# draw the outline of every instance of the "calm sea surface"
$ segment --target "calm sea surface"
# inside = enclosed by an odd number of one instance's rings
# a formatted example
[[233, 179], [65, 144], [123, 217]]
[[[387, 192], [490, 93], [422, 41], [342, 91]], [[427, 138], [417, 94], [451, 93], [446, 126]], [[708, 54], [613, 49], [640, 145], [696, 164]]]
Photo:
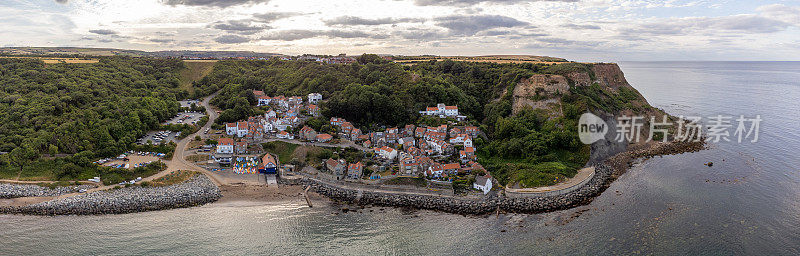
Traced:
[[[305, 207], [301, 200], [278, 204], [241, 202], [213, 204], [195, 208], [122, 215], [45, 217], [0, 215], [0, 255], [151, 254], [221, 254], [226, 255], [257, 254], [304, 255], [335, 254], [424, 254], [445, 255], [605, 254], [800, 254], [800, 62], [620, 62], [629, 82], [643, 94], [651, 104], [675, 115], [715, 116], [720, 115], [760, 115], [763, 120], [758, 143], [713, 143], [712, 149], [701, 152], [651, 159], [631, 169], [589, 205], [565, 211], [533, 215], [516, 214], [480, 217], [469, 217], [425, 211], [372, 208], [337, 215], [337, 206], [322, 204], [314, 208]], [[709, 161], [715, 162], [710, 168], [702, 164]]]

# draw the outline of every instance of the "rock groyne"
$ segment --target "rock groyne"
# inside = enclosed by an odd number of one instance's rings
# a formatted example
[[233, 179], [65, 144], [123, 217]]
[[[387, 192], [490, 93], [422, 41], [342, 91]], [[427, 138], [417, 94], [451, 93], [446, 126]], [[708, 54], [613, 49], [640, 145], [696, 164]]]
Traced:
[[0, 213], [28, 214], [37, 215], [80, 215], [103, 214], [117, 214], [161, 210], [196, 206], [217, 201], [221, 196], [219, 188], [205, 175], [196, 175], [188, 180], [175, 185], [160, 187], [142, 187], [136, 186], [105, 191], [101, 191], [64, 198], [18, 207], [0, 207]]
[[65, 187], [50, 188], [32, 184], [22, 184], [4, 183], [0, 183], [0, 199], [4, 199], [24, 197], [50, 197], [79, 192], [80, 190], [93, 188], [96, 186], [90, 185], [64, 186]]
[[519, 213], [538, 213], [570, 208], [588, 203], [605, 189], [612, 180], [613, 169], [602, 164], [596, 166], [596, 174], [584, 185], [578, 189], [561, 195], [519, 198], [513, 198], [498, 196], [481, 199], [464, 198], [449, 196], [395, 192], [387, 192], [343, 187], [326, 183], [315, 179], [307, 178], [302, 182], [306, 185], [310, 186], [312, 191], [335, 200], [354, 204], [399, 207], [407, 207], [440, 211], [466, 215], [478, 215], [499, 211]]

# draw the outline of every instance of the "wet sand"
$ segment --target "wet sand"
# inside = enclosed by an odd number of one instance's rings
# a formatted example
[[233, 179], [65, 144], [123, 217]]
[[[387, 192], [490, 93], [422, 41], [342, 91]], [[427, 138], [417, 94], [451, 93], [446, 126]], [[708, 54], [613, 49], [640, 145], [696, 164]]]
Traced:
[[[298, 200], [302, 200], [305, 202], [303, 195], [303, 187], [298, 185], [281, 185], [277, 186], [234, 184], [229, 185], [223, 185], [219, 187], [223, 196], [217, 201], [220, 203], [239, 201], [268, 202], [280, 202]], [[309, 192], [309, 196], [313, 198], [317, 197], [317, 195]]]

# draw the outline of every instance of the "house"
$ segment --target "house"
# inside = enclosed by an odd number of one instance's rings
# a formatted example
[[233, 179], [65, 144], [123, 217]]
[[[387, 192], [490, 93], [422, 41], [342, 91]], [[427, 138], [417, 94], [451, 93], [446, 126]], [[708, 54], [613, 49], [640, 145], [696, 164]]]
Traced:
[[455, 127], [451, 129], [450, 128], [449, 135], [452, 138], [458, 136], [458, 135], [463, 133], [462, 130], [456, 127]]
[[394, 149], [386, 146], [383, 146], [383, 147], [375, 149], [375, 153], [386, 159], [392, 160], [392, 159], [396, 158], [398, 153], [397, 150]]
[[354, 141], [357, 141], [362, 134], [361, 130], [356, 128], [351, 131], [349, 135], [350, 139]]
[[466, 147], [474, 147], [473, 144], [472, 139], [468, 137], [465, 140], [464, 138], [463, 146]]
[[238, 130], [237, 125], [236, 123], [226, 123], [226, 134], [229, 135], [236, 135]]
[[333, 137], [332, 136], [332, 135], [325, 133], [321, 133], [323, 134], [319, 134], [316, 136], [316, 140], [319, 142], [323, 142], [322, 143], [331, 141]]
[[473, 184], [473, 188], [482, 191], [484, 195], [490, 192], [492, 188], [492, 177], [488, 174], [484, 176], [478, 176], [477, 175], [476, 180]]
[[239, 121], [241, 122], [237, 122], [237, 134], [236, 132], [237, 137], [243, 137], [248, 134], [248, 123], [244, 121]]
[[415, 139], [411, 137], [405, 137], [398, 140], [399, 143], [402, 144], [404, 149], [408, 149], [415, 146]]
[[416, 173], [420, 171], [420, 165], [417, 161], [417, 160], [414, 156], [409, 154], [405, 154], [399, 161], [399, 169], [400, 173], [405, 174], [412, 174]]
[[233, 139], [229, 138], [220, 138], [218, 141], [217, 148], [216, 152], [220, 154], [233, 154], [234, 152], [234, 143]]
[[418, 127], [415, 129], [414, 136], [414, 137], [418, 138], [423, 137], [426, 131], [427, 131], [426, 127]]
[[309, 114], [314, 117], [318, 117], [320, 114], [318, 105], [310, 104], [307, 108]]
[[310, 140], [315, 140], [317, 135], [317, 132], [313, 129], [307, 126], [304, 126], [300, 131], [300, 137], [301, 139]]
[[479, 130], [477, 127], [473, 126], [466, 126], [468, 127], [464, 127], [464, 131], [463, 132], [470, 135], [472, 138], [476, 138], [479, 132]]
[[313, 104], [317, 104], [318, 102], [322, 100], [322, 95], [319, 93], [311, 93], [309, 94], [308, 95], [308, 101]]
[[246, 154], [248, 146], [246, 142], [242, 141], [240, 142], [236, 142], [235, 145], [235, 150], [237, 154]]
[[344, 119], [336, 117], [331, 117], [330, 122], [330, 124], [336, 126], [340, 126], [342, 123], [347, 122]]
[[344, 135], [349, 135], [354, 128], [355, 130], [355, 127], [349, 122], [343, 122], [340, 126], [340, 132]]
[[267, 96], [259, 96], [258, 98], [257, 96], [258, 103], [257, 101], [257, 106], [265, 106], [269, 105], [272, 99], [271, 97]]
[[282, 139], [294, 139], [294, 136], [291, 134], [285, 131], [280, 131], [276, 136], [277, 138]]
[[397, 127], [393, 127], [391, 128], [387, 128], [386, 131], [387, 134], [398, 134], [399, 130]]
[[411, 124], [409, 124], [405, 126], [403, 130], [403, 137], [412, 137], [414, 136], [415, 128], [416, 128], [415, 125]]
[[268, 153], [262, 157], [261, 162], [258, 167], [259, 172], [265, 174], [276, 174], [277, 172], [277, 160], [272, 154]]
[[442, 132], [426, 132], [424, 136], [423, 136], [426, 141], [444, 140], [446, 138], [446, 134]]
[[433, 140], [431, 141], [427, 141], [427, 144], [431, 150], [432, 150], [436, 153], [441, 154], [446, 154], [452, 151], [452, 145], [442, 140]]
[[301, 96], [292, 96], [288, 98], [288, 104], [294, 106], [301, 105], [303, 101]]
[[425, 111], [421, 111], [418, 113], [425, 115], [430, 115], [442, 117], [455, 117], [459, 115], [458, 108], [457, 106], [448, 106], [442, 103], [438, 103], [436, 107], [427, 107]]
[[368, 148], [372, 146], [372, 142], [371, 141], [367, 139], [367, 140], [364, 141], [363, 144], [364, 147]]
[[345, 173], [346, 163], [343, 159], [338, 161], [331, 158], [329, 158], [325, 163], [324, 167], [330, 172], [335, 175], [336, 175], [338, 180], [342, 175], [343, 177]]
[[272, 109], [271, 109], [265, 113], [265, 118], [268, 119], [273, 118], [277, 118], [277, 113]]
[[347, 172], [347, 178], [350, 179], [360, 179], [362, 174], [363, 168], [363, 164], [360, 162], [357, 163], [348, 165]]
[[466, 147], [465, 149], [460, 151], [459, 154], [460, 158], [462, 161], [463, 162], [467, 162], [471, 160], [474, 160], [475, 156], [475, 149], [472, 147]]
[[254, 96], [255, 97], [257, 98], [261, 96], [265, 96], [265, 95], [264, 91], [258, 90], [253, 90], [252, 92]]

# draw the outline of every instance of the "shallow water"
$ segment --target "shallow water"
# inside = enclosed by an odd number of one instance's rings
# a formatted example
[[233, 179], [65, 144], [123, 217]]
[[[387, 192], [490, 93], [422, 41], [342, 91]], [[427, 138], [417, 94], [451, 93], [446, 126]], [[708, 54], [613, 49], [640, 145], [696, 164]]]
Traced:
[[[517, 214], [469, 217], [428, 211], [370, 208], [356, 212], [340, 213], [337, 206], [320, 203], [309, 209], [301, 199], [279, 204], [249, 203], [245, 202], [213, 204], [194, 208], [121, 215], [48, 217], [0, 215], [0, 247], [5, 255], [117, 254], [220, 254], [229, 255], [275, 253], [293, 255], [328, 254], [596, 254], [664, 253], [677, 254], [800, 254], [800, 128], [800, 62], [632, 62], [620, 64], [629, 82], [643, 94], [651, 104], [676, 115], [762, 115], [760, 139], [757, 143], [716, 143], [710, 150], [651, 159], [631, 169], [589, 205], [559, 212], [531, 215]], [[714, 161], [713, 167], [703, 166], [708, 161]]]

